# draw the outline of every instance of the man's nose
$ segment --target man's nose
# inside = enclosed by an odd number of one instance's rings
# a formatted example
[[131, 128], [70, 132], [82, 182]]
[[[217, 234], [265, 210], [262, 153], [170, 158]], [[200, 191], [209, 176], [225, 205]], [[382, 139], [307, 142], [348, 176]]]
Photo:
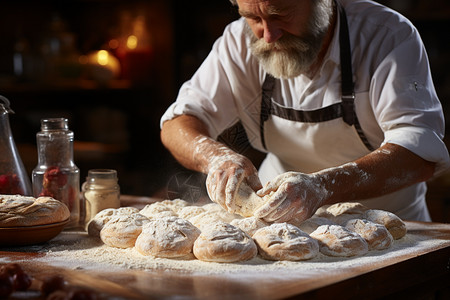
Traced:
[[278, 40], [283, 34], [283, 33], [282, 29], [272, 22], [263, 21], [263, 28], [264, 32], [263, 37], [266, 43], [272, 43]]

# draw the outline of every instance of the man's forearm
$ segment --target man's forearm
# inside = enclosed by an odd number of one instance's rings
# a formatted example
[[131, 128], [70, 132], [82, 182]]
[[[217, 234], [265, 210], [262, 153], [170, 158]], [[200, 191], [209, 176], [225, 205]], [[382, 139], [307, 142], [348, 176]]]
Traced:
[[161, 139], [163, 144], [180, 163], [186, 168], [200, 172], [207, 173], [208, 169], [210, 154], [216, 151], [219, 147], [223, 147], [222, 144], [209, 138], [208, 130], [202, 121], [195, 117], [190, 115], [181, 115], [171, 120], [164, 122], [161, 132]]
[[398, 190], [419, 182], [425, 181], [433, 175], [435, 164], [427, 161], [416, 155], [410, 151], [400, 146], [393, 144], [387, 144], [371, 153], [357, 160], [353, 163], [349, 163], [341, 166], [320, 171], [316, 174], [329, 192], [328, 196], [324, 204], [330, 204], [338, 202], [366, 199], [381, 196]]

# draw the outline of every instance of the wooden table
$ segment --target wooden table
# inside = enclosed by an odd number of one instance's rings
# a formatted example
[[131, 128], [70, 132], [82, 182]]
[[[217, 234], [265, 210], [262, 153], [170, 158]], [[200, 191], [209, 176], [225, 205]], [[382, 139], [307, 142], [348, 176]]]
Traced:
[[[21, 294], [15, 299], [40, 299], [38, 293], [32, 291], [37, 290], [41, 279], [52, 274], [62, 274], [71, 285], [89, 287], [107, 296], [113, 296], [117, 299], [268, 299], [294, 298], [299, 299], [378, 299], [382, 297], [408, 299], [421, 299], [438, 294], [443, 299], [450, 299], [450, 224], [407, 222], [408, 238], [414, 242], [405, 250], [393, 251], [393, 255], [381, 255], [374, 260], [352, 264], [348, 258], [345, 265], [335, 267], [302, 272], [302, 263], [298, 263], [298, 270], [286, 269], [284, 273], [282, 268], [262, 274], [252, 270], [252, 266], [238, 274], [229, 273], [201, 274], [176, 270], [145, 270], [122, 268], [107, 271], [93, 268], [87, 269], [41, 262], [44, 255], [38, 247], [0, 248], [0, 263], [17, 262], [36, 279], [29, 294]], [[71, 238], [83, 238], [83, 233], [71, 232]], [[63, 232], [57, 239], [62, 239], [67, 232]], [[47, 250], [51, 246], [51, 241], [45, 245]]]

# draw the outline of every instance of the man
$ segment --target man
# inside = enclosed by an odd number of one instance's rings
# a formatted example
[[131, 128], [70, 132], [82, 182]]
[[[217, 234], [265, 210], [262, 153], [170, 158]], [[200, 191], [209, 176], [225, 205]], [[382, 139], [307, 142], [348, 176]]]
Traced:
[[[170, 107], [162, 118], [162, 141], [180, 163], [189, 168], [207, 174], [206, 184], [210, 198], [232, 212], [236, 195], [243, 181], [261, 196], [269, 195], [268, 200], [254, 215], [269, 222], [284, 222], [294, 217], [307, 219], [322, 205], [348, 201], [359, 201], [369, 207], [392, 211], [404, 219], [430, 221], [425, 201], [426, 180], [449, 168], [449, 154], [443, 142], [444, 124], [442, 109], [433, 86], [425, 49], [416, 30], [408, 20], [388, 8], [367, 0], [232, 0], [242, 17], [228, 26], [196, 74], [182, 86], [176, 102]], [[220, 133], [240, 120], [252, 145], [267, 155], [258, 172], [249, 159], [215, 140]]]

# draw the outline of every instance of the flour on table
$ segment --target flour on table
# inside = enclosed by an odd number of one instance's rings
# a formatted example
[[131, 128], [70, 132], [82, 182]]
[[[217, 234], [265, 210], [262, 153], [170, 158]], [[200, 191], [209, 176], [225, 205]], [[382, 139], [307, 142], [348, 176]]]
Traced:
[[[232, 277], [279, 276], [285, 278], [302, 278], [323, 270], [338, 272], [343, 269], [353, 267], [369, 266], [373, 269], [384, 266], [384, 262], [400, 257], [405, 259], [417, 256], [430, 249], [437, 249], [449, 244], [448, 238], [434, 239], [413, 233], [409, 233], [401, 239], [395, 241], [388, 250], [370, 251], [365, 256], [348, 258], [330, 257], [319, 253], [316, 257], [310, 260], [297, 262], [287, 261], [270, 261], [262, 259], [258, 256], [248, 261], [237, 263], [219, 263], [199, 261], [192, 256], [178, 259], [153, 258], [139, 254], [134, 248], [122, 249], [107, 246], [97, 239], [89, 236], [84, 233], [63, 232], [50, 242], [42, 245], [26, 248], [45, 254], [41, 257], [33, 258], [33, 260], [55, 266], [63, 266], [67, 268], [91, 270], [103, 270], [110, 271], [117, 270], [168, 271], [175, 271], [187, 274], [218, 274]], [[408, 231], [413, 232], [415, 224], [408, 224]]]

